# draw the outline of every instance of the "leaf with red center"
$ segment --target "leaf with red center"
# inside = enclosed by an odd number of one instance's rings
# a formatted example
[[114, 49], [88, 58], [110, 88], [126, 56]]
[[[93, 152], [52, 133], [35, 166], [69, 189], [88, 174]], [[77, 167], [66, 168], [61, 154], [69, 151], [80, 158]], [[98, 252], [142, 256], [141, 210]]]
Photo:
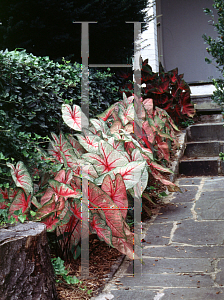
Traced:
[[54, 179], [59, 182], [66, 184], [70, 184], [73, 177], [73, 173], [72, 170], [68, 170], [66, 173], [65, 170], [60, 170], [57, 175], [56, 175]]
[[160, 171], [172, 174], [173, 172], [173, 171], [167, 168], [160, 165], [154, 161], [148, 161], [148, 165], [153, 168], [159, 171]]
[[28, 171], [23, 162], [19, 161], [16, 165], [16, 167], [15, 168], [13, 164], [7, 162], [6, 165], [11, 168], [10, 169], [11, 175], [17, 187], [21, 187], [26, 193], [28, 195], [31, 193], [33, 193], [33, 183], [30, 175]]
[[143, 105], [148, 115], [152, 115], [153, 111], [153, 99], [149, 98], [148, 98], [143, 101]]
[[95, 119], [91, 118], [90, 121], [90, 122], [94, 127], [97, 133], [98, 132], [100, 131], [101, 133], [102, 131], [103, 137], [107, 137], [107, 136], [110, 132], [109, 133], [109, 128], [105, 122], [100, 119]]
[[168, 180], [158, 171], [154, 168], [149, 168], [151, 169], [151, 173], [155, 179], [159, 180], [162, 183], [167, 186], [176, 186], [175, 184]]
[[[126, 189], [130, 189], [131, 188], [140, 181], [141, 175], [142, 172], [145, 167], [146, 162], [137, 161], [133, 161], [135, 162], [130, 162], [124, 166], [122, 167], [118, 167], [107, 173], [111, 176], [112, 180], [116, 179], [115, 178], [115, 175], [119, 173], [123, 178], [126, 188]], [[102, 184], [103, 180], [106, 175], [106, 173], [95, 180], [95, 183], [98, 184]]]
[[53, 213], [58, 212], [58, 209], [60, 205], [59, 200], [56, 204], [55, 197], [55, 195], [54, 194], [48, 202], [47, 202], [41, 207], [36, 211], [35, 219], [37, 220], [41, 220], [48, 216], [48, 215]]
[[83, 131], [85, 135], [86, 136], [84, 136], [80, 134], [76, 134], [77, 138], [78, 138], [79, 142], [84, 148], [87, 152], [96, 153], [98, 153], [98, 145], [101, 140], [102, 139], [98, 136], [93, 134], [93, 133], [86, 129], [83, 130]]
[[106, 175], [103, 181], [101, 188], [104, 192], [106, 192], [116, 205], [121, 209], [121, 213], [125, 221], [127, 215], [128, 203], [126, 188], [122, 177], [120, 174], [116, 174], [114, 184], [113, 182], [110, 176], [111, 175]]
[[124, 152], [124, 142], [122, 141], [117, 141], [114, 137], [110, 137], [107, 142], [116, 150], [122, 152]]
[[82, 158], [94, 165], [96, 170], [98, 174], [102, 174], [103, 173], [108, 172], [117, 167], [120, 166], [126, 165], [128, 163], [128, 159], [120, 152], [116, 150], [108, 143], [102, 140], [99, 144], [100, 155], [88, 153], [82, 155]]
[[8, 201], [9, 197], [8, 190], [5, 188], [4, 192], [0, 187], [0, 193], [3, 197], [3, 199], [7, 199]]
[[74, 214], [74, 216], [80, 220], [81, 220], [81, 202], [79, 201], [72, 201], [74, 202], [70, 203], [70, 209], [69, 207], [70, 211]]
[[152, 144], [154, 142], [155, 134], [152, 127], [149, 125], [148, 121], [145, 121], [142, 125], [142, 127], [144, 130], [146, 134], [148, 141]]
[[77, 131], [82, 131], [81, 123], [86, 124], [87, 122], [87, 117], [82, 113], [81, 108], [77, 105], [73, 105], [73, 110], [72, 107], [70, 105], [66, 104], [62, 104], [62, 117], [64, 121], [68, 126]]
[[158, 150], [159, 148], [160, 152], [165, 160], [169, 161], [170, 159], [170, 153], [168, 145], [166, 142], [161, 142], [157, 144], [158, 146]]
[[76, 189], [77, 190], [72, 189], [71, 186], [67, 185], [68, 184], [61, 183], [55, 180], [49, 180], [49, 184], [53, 190], [55, 194], [59, 197], [63, 197], [66, 198], [70, 197], [75, 198], [79, 198], [81, 197], [81, 193], [80, 190]]
[[0, 202], [0, 209], [4, 209], [8, 208], [7, 203], [3, 202]]
[[23, 214], [27, 212], [30, 207], [31, 201], [31, 195], [27, 196], [23, 191], [24, 190], [19, 190], [19, 191], [16, 195], [9, 209], [9, 215], [13, 215], [15, 211], [22, 209], [22, 212]]
[[112, 114], [112, 113], [114, 110], [117, 104], [116, 102], [115, 104], [111, 105], [107, 110], [102, 113], [98, 115], [97, 116], [97, 117], [103, 119], [101, 120], [106, 121]]
[[118, 105], [119, 109], [118, 114], [118, 116], [122, 122], [123, 126], [124, 126], [129, 123], [129, 121], [135, 120], [134, 119], [134, 106], [132, 102], [131, 104], [130, 104], [125, 108], [121, 105], [122, 104]]
[[121, 131], [119, 130], [123, 128], [122, 123], [118, 120], [116, 120], [116, 122], [115, 120], [110, 128], [111, 135], [112, 134], [113, 134], [117, 132], [118, 133]]
[[68, 166], [68, 167], [73, 169], [76, 165], [77, 158], [78, 158], [75, 153], [72, 146], [64, 136], [62, 133], [60, 133], [59, 138], [54, 134], [52, 134], [53, 139], [54, 137], [55, 143], [52, 140], [51, 143], [52, 148], [49, 147], [48, 152], [53, 156], [60, 162], [63, 163]]
[[90, 206], [95, 205], [92, 207], [98, 207], [102, 209], [104, 213], [106, 222], [112, 231], [112, 235], [115, 236], [122, 237], [126, 238], [125, 237], [123, 229], [123, 220], [122, 215], [118, 207], [106, 193], [100, 188], [93, 183], [89, 181], [89, 196]]
[[184, 93], [182, 97], [184, 98], [181, 101], [181, 112], [182, 114], [186, 114], [189, 117], [193, 118], [194, 114], [195, 116], [195, 111], [194, 106], [190, 101], [190, 94], [191, 93], [188, 92]]
[[72, 135], [68, 135], [68, 139], [73, 148], [73, 149], [78, 150], [76, 151], [80, 154], [79, 155], [85, 154], [83, 153], [86, 153], [86, 151], [81, 145]]
[[[130, 235], [126, 238], [112, 237], [112, 243], [115, 248], [120, 252], [126, 255], [132, 260], [133, 260], [134, 247], [133, 246], [134, 244], [133, 237], [134, 236]], [[136, 256], [135, 254], [135, 258], [139, 258]]]
[[98, 235], [99, 239], [105, 241], [108, 245], [112, 246], [112, 232], [109, 226], [107, 226], [106, 222], [100, 217], [98, 213], [94, 213], [93, 215], [92, 222], [90, 222], [90, 224], [92, 228], [92, 233], [96, 233]]
[[50, 214], [52, 215], [49, 215], [43, 219], [42, 218], [41, 223], [44, 223], [46, 226], [47, 231], [50, 232], [54, 230], [55, 230], [55, 229], [58, 225], [60, 221], [61, 220], [57, 217], [55, 217], [55, 214]]

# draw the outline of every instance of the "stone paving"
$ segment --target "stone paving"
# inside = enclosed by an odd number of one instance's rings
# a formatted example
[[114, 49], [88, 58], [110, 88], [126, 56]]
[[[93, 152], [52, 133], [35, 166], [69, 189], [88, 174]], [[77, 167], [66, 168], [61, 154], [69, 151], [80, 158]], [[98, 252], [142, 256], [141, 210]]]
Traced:
[[113, 299], [118, 299], [122, 300], [129, 299], [141, 300], [145, 299], [154, 300], [214, 300], [224, 300], [224, 177], [218, 176], [216, 177], [195, 177], [180, 179], [175, 182], [181, 187], [182, 193], [175, 193], [167, 198], [167, 205], [161, 209], [157, 217], [149, 224], [144, 224], [143, 228], [144, 232], [144, 239], [142, 252], [143, 264], [139, 273], [133, 275], [133, 262], [126, 258], [120, 269], [111, 282], [107, 284], [102, 294], [92, 299], [100, 300]]

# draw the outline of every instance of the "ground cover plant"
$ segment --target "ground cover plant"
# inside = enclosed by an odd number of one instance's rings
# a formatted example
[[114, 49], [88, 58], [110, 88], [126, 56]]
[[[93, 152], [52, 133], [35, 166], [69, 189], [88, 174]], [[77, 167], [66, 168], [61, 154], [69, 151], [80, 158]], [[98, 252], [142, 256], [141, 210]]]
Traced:
[[[178, 74], [178, 68], [174, 69], [170, 71], [166, 72], [160, 63], [159, 72], [153, 72], [151, 67], [148, 63], [147, 59], [142, 62], [141, 77], [141, 82], [142, 86], [141, 91], [143, 99], [152, 98], [155, 106], [164, 109], [170, 116], [178, 125], [187, 121], [188, 119], [193, 117], [195, 113], [194, 105], [191, 103], [190, 94], [190, 88], [183, 78], [183, 74]], [[131, 95], [133, 92], [133, 82], [129, 79], [131, 79], [132, 73], [127, 74], [122, 74], [123, 80], [123, 84], [121, 92], [126, 92], [127, 95]]]
[[[82, 180], [89, 179], [88, 193], [90, 213], [90, 226], [82, 229], [88, 234], [97, 234], [98, 238], [133, 259], [133, 235], [126, 221], [129, 205], [129, 198], [135, 196], [135, 185], [141, 182], [141, 195], [147, 199], [147, 193], [143, 192], [148, 188], [148, 173], [165, 185], [172, 191], [178, 190], [176, 186], [161, 173], [172, 173], [160, 162], [169, 160], [170, 141], [174, 139], [174, 132], [176, 128], [172, 120], [164, 110], [157, 108], [153, 109], [152, 99], [135, 99], [138, 103], [137, 107], [142, 109], [141, 119], [134, 122], [135, 111], [133, 106], [134, 96], [127, 98], [124, 94], [124, 99], [113, 105], [107, 110], [96, 118], [89, 119], [91, 126], [87, 129], [81, 129], [81, 119], [85, 117], [78, 105], [62, 104], [62, 116], [65, 123], [74, 130], [74, 134], [58, 134], [52, 133], [52, 139], [47, 151], [39, 149], [43, 160], [48, 160], [58, 167], [47, 174], [39, 174], [39, 180], [35, 182], [23, 162], [19, 161], [16, 165], [6, 162], [10, 170], [14, 185], [1, 190], [1, 204], [3, 209], [8, 209], [8, 218], [12, 223], [14, 219], [24, 222], [25, 220], [40, 221], [46, 224], [48, 231], [56, 230], [62, 254], [67, 256], [70, 251], [76, 258], [81, 235], [81, 214]], [[140, 127], [144, 131], [139, 131]]]

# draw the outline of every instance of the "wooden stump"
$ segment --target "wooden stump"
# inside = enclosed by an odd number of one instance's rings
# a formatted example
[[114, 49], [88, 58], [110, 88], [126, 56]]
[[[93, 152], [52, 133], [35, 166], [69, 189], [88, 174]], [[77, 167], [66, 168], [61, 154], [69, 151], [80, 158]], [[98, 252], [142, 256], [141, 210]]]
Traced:
[[58, 299], [55, 284], [54, 271], [51, 262], [49, 246], [47, 241], [45, 225], [41, 223], [32, 222], [28, 222], [23, 224], [11, 225], [0, 229], [0, 300], [45, 300]]

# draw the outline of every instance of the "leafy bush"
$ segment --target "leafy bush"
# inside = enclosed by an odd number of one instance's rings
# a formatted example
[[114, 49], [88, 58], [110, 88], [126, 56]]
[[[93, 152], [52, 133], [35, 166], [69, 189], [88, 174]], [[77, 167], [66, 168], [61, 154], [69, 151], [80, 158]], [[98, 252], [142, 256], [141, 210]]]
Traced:
[[[218, 20], [216, 23], [213, 11], [207, 8], [204, 10], [205, 14], [210, 15], [212, 19], [210, 22], [214, 27], [214, 29], [217, 33], [217, 37], [214, 39], [206, 34], [203, 35], [204, 41], [208, 44], [209, 48], [206, 48], [207, 52], [212, 56], [212, 60], [206, 57], [205, 61], [210, 64], [214, 61], [218, 70], [219, 70], [223, 78], [224, 76], [224, 2], [221, 0], [214, 0], [213, 7], [217, 10]], [[218, 79], [214, 79], [212, 80], [216, 90], [213, 92], [212, 99], [220, 105], [223, 110], [224, 96], [224, 81], [222, 77]]]
[[[61, 116], [61, 103], [68, 103], [80, 105], [81, 97], [81, 65], [67, 62], [63, 64], [56, 63], [52, 61], [47, 57], [37, 57], [31, 54], [27, 54], [25, 50], [21, 51], [10, 51], [0, 51], [0, 129], [1, 133], [0, 148], [3, 154], [7, 157], [13, 156], [18, 160], [23, 160], [29, 157], [34, 144], [41, 138], [46, 137], [52, 131], [58, 133], [62, 129], [66, 131], [67, 129], [63, 124]], [[90, 70], [89, 78], [90, 80], [90, 116], [92, 116], [100, 111], [104, 111], [111, 104], [119, 99], [118, 88], [115, 83], [113, 74], [109, 72], [102, 72], [95, 70]]]
[[[62, 116], [65, 123], [75, 131], [75, 137], [71, 134], [66, 137], [61, 132], [58, 136], [52, 132], [52, 139], [47, 152], [42, 151], [42, 158], [55, 163], [59, 168], [48, 174], [44, 174], [38, 182], [34, 182], [23, 162], [19, 162], [15, 165], [8, 163], [14, 183], [14, 187], [5, 189], [0, 191], [4, 200], [1, 204], [3, 209], [9, 205], [9, 219], [40, 221], [46, 224], [48, 231], [55, 230], [64, 255], [69, 250], [77, 256], [76, 250], [81, 239], [81, 217], [82, 179], [89, 179], [88, 196], [90, 212], [89, 216], [90, 224], [89, 228], [82, 222], [84, 234], [97, 234], [99, 238], [111, 246], [133, 259], [133, 239], [134, 235], [130, 230], [126, 222], [128, 207], [128, 195], [133, 198], [136, 191], [134, 187], [141, 181], [140, 194], [150, 201], [149, 197], [143, 193], [148, 184], [148, 172], [162, 183], [168, 186], [172, 192], [178, 189], [175, 184], [166, 179], [160, 172], [172, 173], [155, 158], [161, 156], [168, 161], [171, 149], [168, 140], [173, 140], [175, 126], [172, 120], [164, 110], [157, 108], [153, 109], [153, 103], [151, 99], [137, 99], [137, 109], [143, 112], [137, 122], [137, 128], [133, 127], [135, 113], [133, 104], [134, 96], [128, 98], [124, 96], [124, 100], [116, 103], [109, 108], [96, 119], [90, 118], [91, 126], [81, 132], [81, 118], [85, 118], [79, 106], [75, 105], [71, 106], [67, 104], [62, 104]], [[142, 127], [144, 131], [138, 131]]]
[[[142, 76], [141, 82], [142, 84], [142, 95], [143, 99], [152, 98], [155, 106], [164, 109], [177, 124], [179, 124], [194, 116], [195, 112], [193, 104], [191, 103], [190, 94], [190, 89], [188, 85], [183, 78], [183, 74], [178, 75], [178, 70], [177, 68], [166, 73], [160, 63], [159, 73], [153, 73], [151, 66], [148, 65], [148, 60], [145, 60], [142, 64], [141, 76]], [[121, 91], [122, 93], [124, 90], [129, 97], [133, 92], [133, 83], [128, 79], [131, 78], [131, 73], [129, 74], [123, 74], [124, 82]]]

